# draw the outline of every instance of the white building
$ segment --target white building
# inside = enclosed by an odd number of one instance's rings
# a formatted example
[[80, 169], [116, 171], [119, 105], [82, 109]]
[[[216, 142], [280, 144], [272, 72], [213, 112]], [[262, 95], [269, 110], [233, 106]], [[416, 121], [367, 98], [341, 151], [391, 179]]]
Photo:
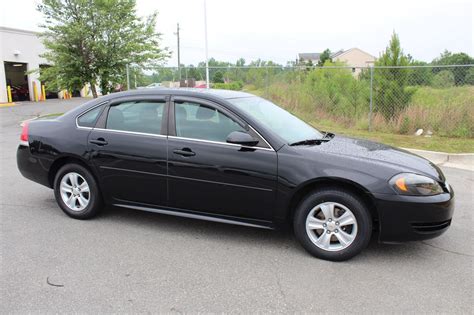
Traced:
[[41, 92], [40, 83], [38, 79], [40, 73], [33, 73], [27, 74], [26, 72], [40, 68], [40, 66], [45, 66], [47, 62], [39, 56], [44, 53], [45, 49], [38, 36], [37, 32], [23, 30], [4, 27], [0, 27], [0, 58], [1, 62], [0, 69], [0, 102], [8, 102], [7, 91], [7, 85], [11, 86], [14, 100], [34, 100], [33, 83], [37, 84], [38, 96]]

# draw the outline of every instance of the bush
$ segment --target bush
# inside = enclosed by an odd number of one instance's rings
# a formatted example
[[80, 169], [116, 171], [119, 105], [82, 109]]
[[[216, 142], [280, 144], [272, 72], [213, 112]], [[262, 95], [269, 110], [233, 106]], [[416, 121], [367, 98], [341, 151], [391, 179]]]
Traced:
[[242, 90], [243, 86], [243, 83], [240, 81], [233, 81], [235, 82], [225, 83], [215, 83], [213, 84], [213, 88], [217, 89], [234, 90]]
[[437, 73], [433, 79], [433, 84], [432, 82], [433, 87], [440, 88], [446, 88], [454, 86], [455, 82], [454, 76], [451, 70], [444, 70], [442, 72], [441, 70], [438, 74]]
[[474, 85], [474, 67], [471, 67], [468, 71], [465, 78], [465, 82], [463, 83], [470, 85]]
[[[350, 69], [344, 68], [337, 69], [331, 68], [317, 68], [309, 72], [303, 84], [303, 93], [307, 94], [312, 100], [315, 105], [335, 115], [357, 118], [363, 113], [367, 113], [367, 108], [369, 92], [369, 87], [368, 82], [354, 78]], [[326, 61], [326, 66], [335, 65]]]
[[218, 71], [214, 73], [212, 81], [214, 82], [212, 83], [224, 83], [224, 80], [223, 73], [219, 71]]
[[374, 92], [373, 97], [375, 106], [374, 110], [381, 113], [384, 117], [386, 121], [395, 120], [398, 118], [399, 113], [405, 109], [409, 105], [411, 97], [415, 93], [416, 89], [415, 87], [409, 87], [407, 81], [409, 72], [408, 69], [396, 68], [379, 68], [374, 71]]
[[409, 131], [410, 125], [410, 121], [409, 117], [405, 116], [406, 117], [403, 117], [401, 124], [399, 128], [400, 135], [401, 134], [407, 134]]

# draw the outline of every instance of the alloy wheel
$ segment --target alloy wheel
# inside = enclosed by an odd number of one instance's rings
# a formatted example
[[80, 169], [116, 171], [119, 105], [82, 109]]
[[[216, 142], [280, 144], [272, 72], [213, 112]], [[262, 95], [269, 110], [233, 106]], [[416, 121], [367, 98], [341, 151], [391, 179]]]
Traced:
[[73, 211], [81, 211], [85, 209], [88, 205], [90, 201], [90, 189], [88, 184], [84, 177], [79, 174], [75, 172], [71, 172], [64, 175], [61, 180], [60, 185], [60, 192], [62, 200], [69, 209]]
[[341, 204], [333, 202], [325, 202], [314, 207], [309, 213], [306, 219], [306, 231], [311, 241], [318, 247], [327, 251], [340, 251], [350, 246], [357, 236], [357, 221], [352, 211], [345, 206]]

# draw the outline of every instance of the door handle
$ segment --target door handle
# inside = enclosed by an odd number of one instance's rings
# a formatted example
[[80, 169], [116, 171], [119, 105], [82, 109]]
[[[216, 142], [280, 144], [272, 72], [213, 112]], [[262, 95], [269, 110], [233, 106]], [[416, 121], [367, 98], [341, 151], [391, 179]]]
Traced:
[[179, 155], [186, 157], [194, 156], [197, 154], [194, 152], [189, 148], [184, 148], [182, 149], [177, 149], [173, 150], [173, 153]]
[[90, 143], [95, 144], [99, 146], [103, 146], [108, 144], [108, 142], [103, 138], [97, 138], [99, 139], [95, 139], [89, 140]]

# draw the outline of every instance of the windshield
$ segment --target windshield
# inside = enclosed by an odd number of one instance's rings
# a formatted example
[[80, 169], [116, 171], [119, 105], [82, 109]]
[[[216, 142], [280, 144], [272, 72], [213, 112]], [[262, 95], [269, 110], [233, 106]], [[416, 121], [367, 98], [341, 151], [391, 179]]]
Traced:
[[271, 102], [259, 97], [250, 97], [226, 99], [231, 103], [251, 116], [263, 124], [283, 139], [289, 143], [293, 143], [310, 139], [319, 139], [323, 138], [323, 134], [298, 118]]

